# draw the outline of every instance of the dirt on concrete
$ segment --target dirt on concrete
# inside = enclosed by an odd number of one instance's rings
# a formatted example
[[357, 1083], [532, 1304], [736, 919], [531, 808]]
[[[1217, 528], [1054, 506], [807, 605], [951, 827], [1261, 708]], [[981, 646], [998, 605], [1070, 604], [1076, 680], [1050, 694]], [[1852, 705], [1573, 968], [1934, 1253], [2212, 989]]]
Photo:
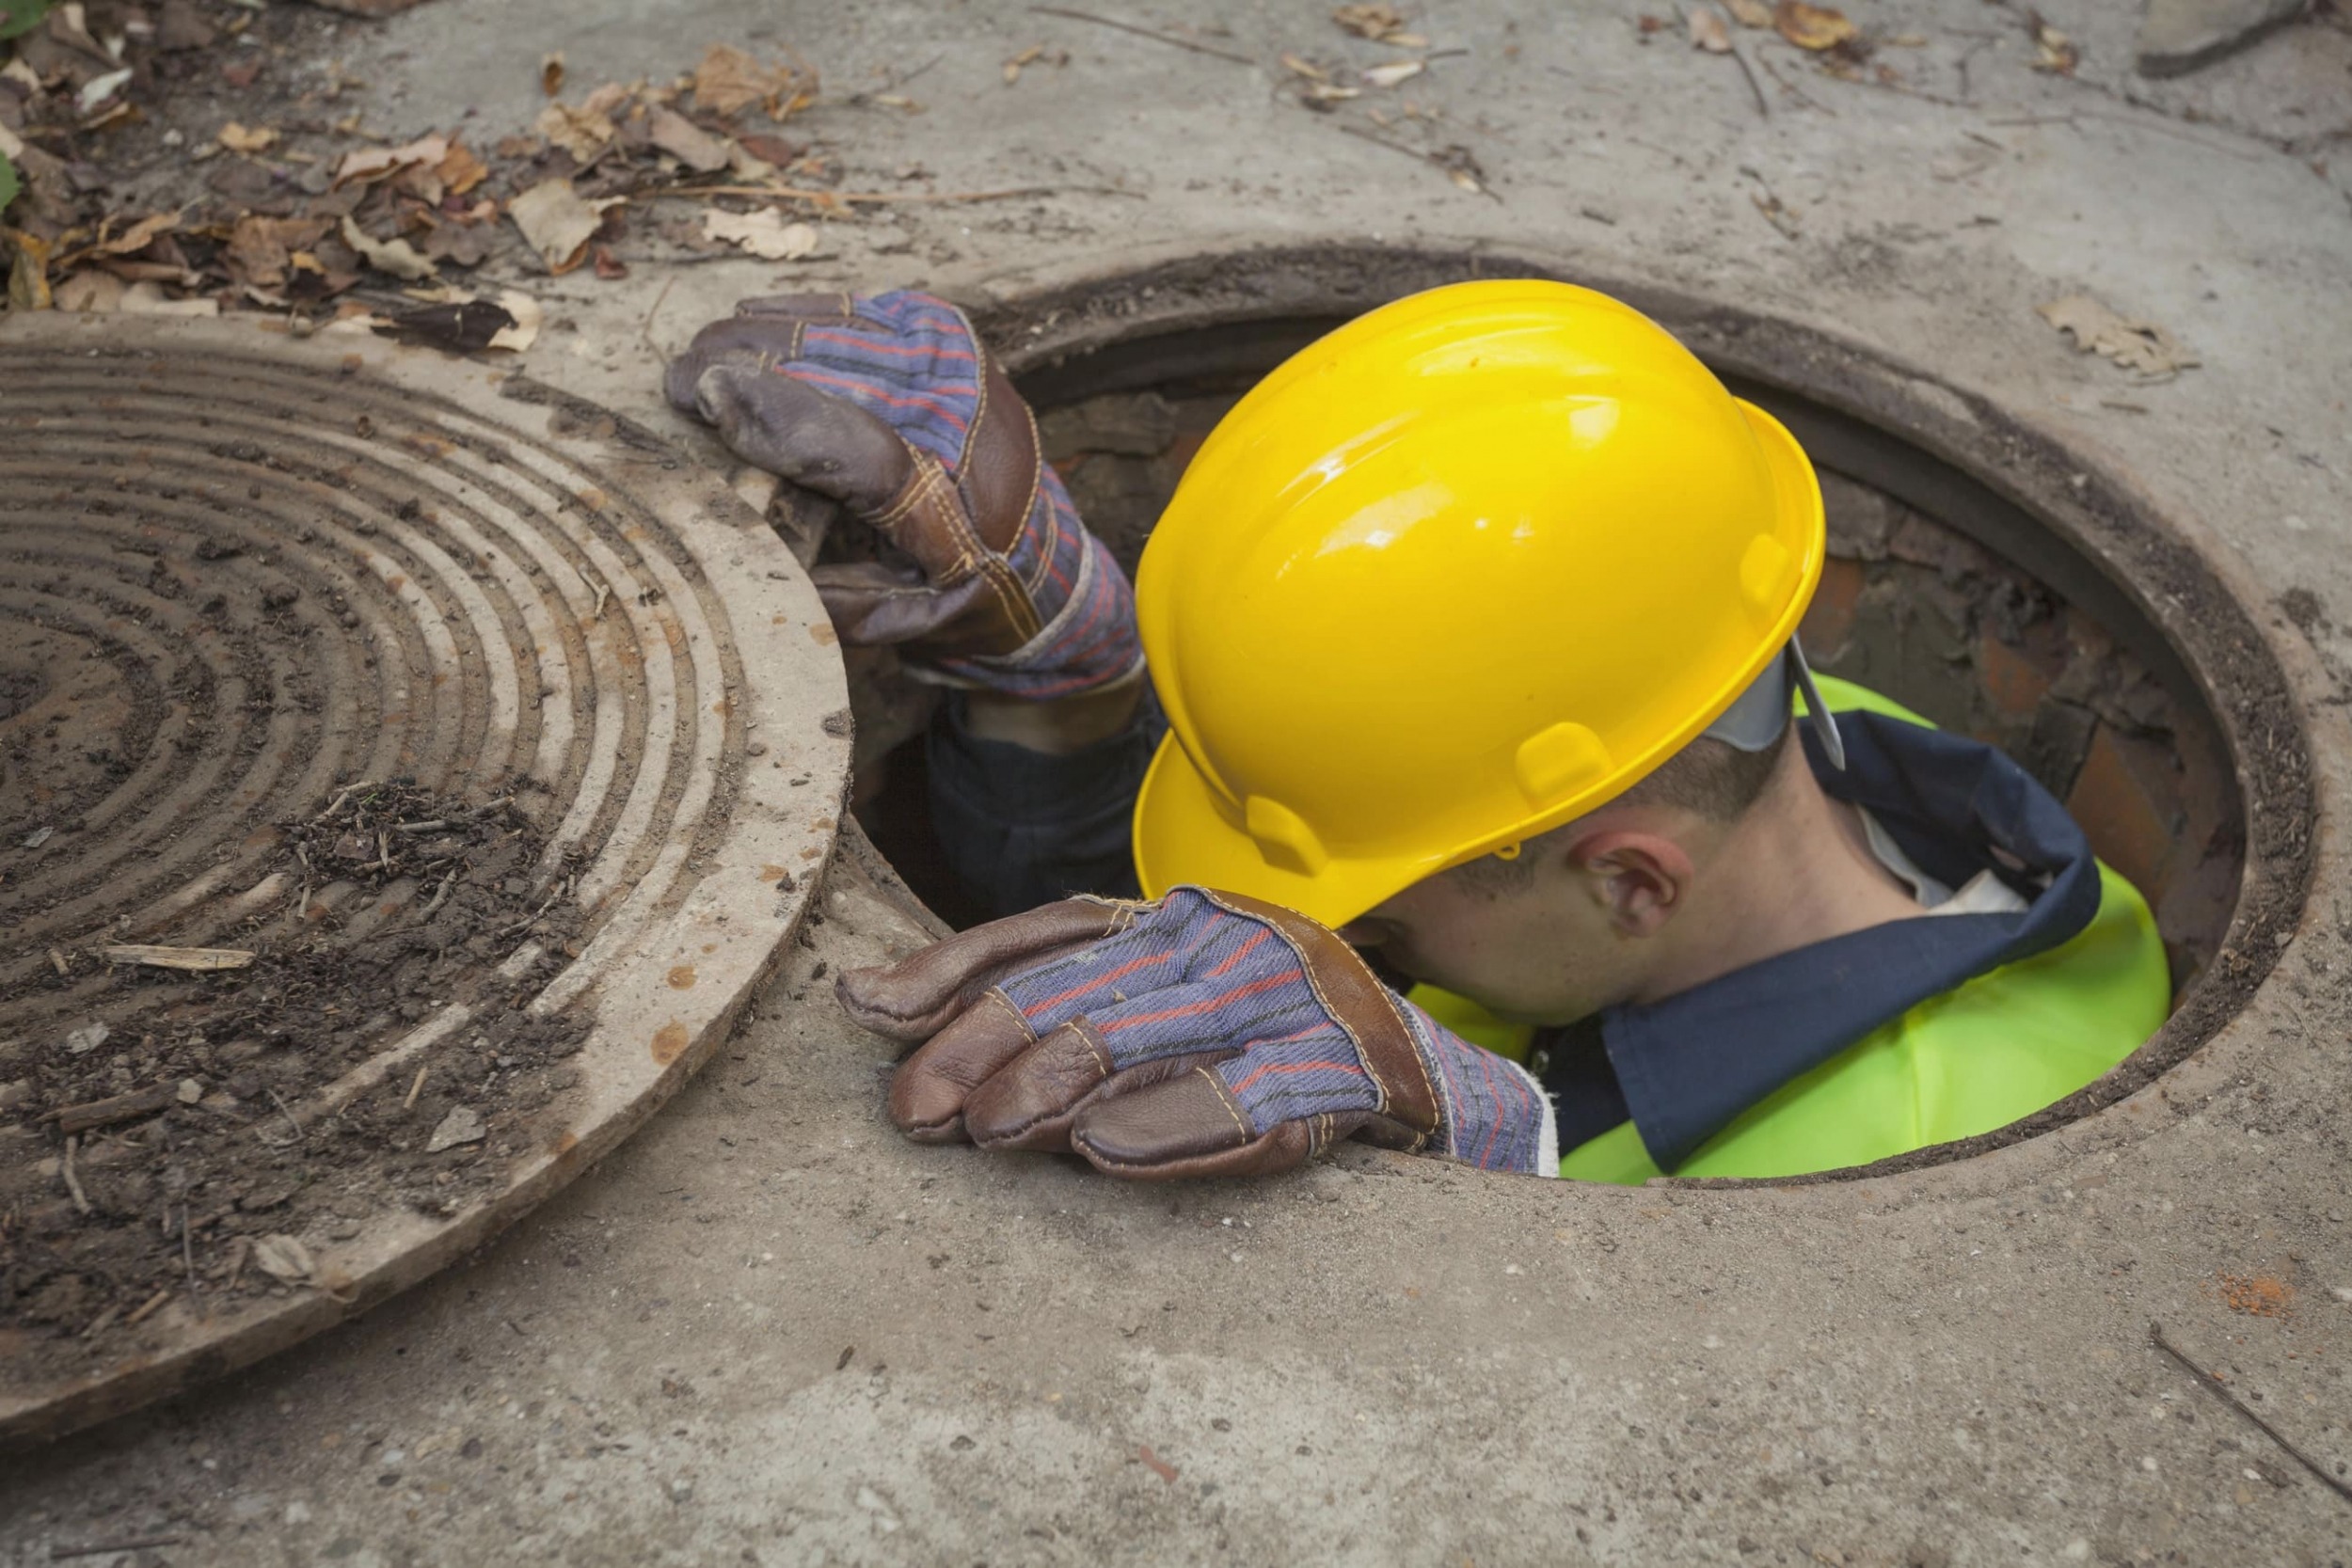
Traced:
[[[0, 1336], [16, 1369], [54, 1376], [107, 1351], [106, 1330], [180, 1292], [208, 1303], [333, 1281], [308, 1278], [307, 1245], [352, 1239], [395, 1206], [444, 1216], [504, 1180], [501, 1130], [571, 1085], [565, 1061], [584, 1037], [578, 1018], [534, 1016], [525, 1006], [576, 948], [580, 921], [566, 876], [536, 877], [543, 839], [512, 798], [469, 803], [396, 782], [345, 786], [310, 817], [283, 825], [275, 867], [284, 898], [204, 949], [160, 943], [50, 949], [50, 963], [0, 991], [0, 1087], [9, 1122], [0, 1144]], [[472, 1015], [454, 1039], [439, 1045], [406, 1097], [338, 1093], [337, 1082], [451, 1003], [463, 1001]]]

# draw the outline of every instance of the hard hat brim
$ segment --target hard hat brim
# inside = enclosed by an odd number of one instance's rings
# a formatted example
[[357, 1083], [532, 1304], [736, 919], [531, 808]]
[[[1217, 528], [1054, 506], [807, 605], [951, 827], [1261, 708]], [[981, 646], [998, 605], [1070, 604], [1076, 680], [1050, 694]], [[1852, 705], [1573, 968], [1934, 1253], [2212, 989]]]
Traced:
[[1333, 854], [1311, 873], [1272, 864], [1257, 842], [1231, 815], [1171, 730], [1162, 740], [1137, 797], [1132, 836], [1139, 879], [1146, 895], [1156, 898], [1177, 884], [1200, 885], [1266, 899], [1334, 927], [1350, 922], [1424, 877], [1555, 828], [1604, 805], [1703, 733], [1735, 703], [1789, 643], [1811, 600], [1823, 570], [1826, 540], [1820, 489], [1809, 460], [1792, 436], [1771, 415], [1741, 399], [1737, 402], [1772, 474], [1774, 507], [1785, 534], [1801, 542], [1786, 597], [1757, 627], [1751, 657], [1721, 672], [1716, 695], [1659, 740], [1655, 748], [1569, 800], [1516, 822], [1502, 823], [1471, 843], [1434, 845], [1415, 853], [1358, 859]]

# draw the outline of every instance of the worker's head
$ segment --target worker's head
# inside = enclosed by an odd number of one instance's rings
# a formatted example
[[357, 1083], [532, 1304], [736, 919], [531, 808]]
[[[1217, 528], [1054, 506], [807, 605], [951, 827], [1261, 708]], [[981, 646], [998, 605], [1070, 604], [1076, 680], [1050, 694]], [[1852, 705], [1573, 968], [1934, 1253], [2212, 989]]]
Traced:
[[[1491, 892], [1481, 877], [1523, 878], [1544, 890], [1575, 860], [1582, 884], [1623, 898], [1609, 919], [1637, 926], [1655, 918], [1660, 871], [1705, 855], [1708, 834], [1736, 831], [1710, 779], [1772, 775], [1761, 764], [1716, 757], [1701, 737], [1721, 723], [1777, 670], [1820, 572], [1825, 542], [1819, 488], [1801, 448], [1771, 416], [1737, 398], [1666, 331], [1619, 302], [1561, 283], [1511, 281], [1456, 285], [1405, 299], [1351, 322], [1287, 361], [1244, 398], [1203, 443], [1148, 545], [1136, 580], [1141, 634], [1170, 730], [1138, 801], [1135, 847], [1147, 892], [1187, 881], [1250, 894], [1338, 926], [1406, 902]], [[1452, 873], [1518, 847], [1525, 866]], [[1768, 741], [1787, 728], [1784, 685], [1762, 732]]]
[[1745, 750], [1708, 736], [1692, 742], [1618, 798], [1583, 816], [1530, 839], [1506, 855], [1486, 855], [1422, 879], [1342, 927], [1343, 934], [1405, 975], [1471, 998], [1501, 1018], [1537, 1024], [1563, 1024], [1613, 1004], [1650, 999], [1662, 977], [1687, 969], [1686, 943], [1712, 927], [1691, 912], [1738, 886], [1755, 868], [1741, 863], [1740, 847], [1762, 818], [1785, 814], [1808, 782], [1791, 726], [1760, 750]]

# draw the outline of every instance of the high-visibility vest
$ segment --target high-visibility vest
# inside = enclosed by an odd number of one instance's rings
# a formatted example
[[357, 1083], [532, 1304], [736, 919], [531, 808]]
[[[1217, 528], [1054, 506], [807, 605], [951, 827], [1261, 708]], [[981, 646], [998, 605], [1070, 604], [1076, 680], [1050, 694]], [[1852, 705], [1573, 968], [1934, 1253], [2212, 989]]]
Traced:
[[[1676, 1168], [1678, 1177], [1774, 1177], [1848, 1167], [1991, 1131], [2029, 1116], [2096, 1080], [2153, 1035], [2169, 1014], [2171, 986], [2166, 955], [2146, 901], [2127, 880], [2102, 863], [2100, 908], [2088, 927], [2049, 952], [1999, 967], [1918, 1004], [1749, 1107]], [[1558, 1169], [1563, 1178], [1635, 1185], [1662, 1174], [1629, 1120], [1565, 1152]], [[1518, 1061], [1526, 1061], [1534, 1030], [1499, 1022], [1467, 1000], [1423, 985], [1411, 997], [1454, 1033]], [[1864, 688], [1822, 676], [1823, 700], [1835, 711], [1867, 710], [1924, 724], [1920, 717]]]

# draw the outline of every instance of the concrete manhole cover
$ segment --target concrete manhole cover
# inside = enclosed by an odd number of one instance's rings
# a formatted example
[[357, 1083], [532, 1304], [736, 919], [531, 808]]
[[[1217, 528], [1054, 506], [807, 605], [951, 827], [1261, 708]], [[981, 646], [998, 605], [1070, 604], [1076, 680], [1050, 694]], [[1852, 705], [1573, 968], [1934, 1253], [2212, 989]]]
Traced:
[[697, 1066], [798, 920], [834, 834], [850, 754], [843, 675], [819, 603], [794, 560], [750, 508], [641, 430], [498, 370], [349, 338], [291, 342], [239, 325], [47, 320], [0, 334], [0, 1438], [16, 1442], [77, 1427], [279, 1348], [411, 1284], [539, 1201], [625, 1135]]

